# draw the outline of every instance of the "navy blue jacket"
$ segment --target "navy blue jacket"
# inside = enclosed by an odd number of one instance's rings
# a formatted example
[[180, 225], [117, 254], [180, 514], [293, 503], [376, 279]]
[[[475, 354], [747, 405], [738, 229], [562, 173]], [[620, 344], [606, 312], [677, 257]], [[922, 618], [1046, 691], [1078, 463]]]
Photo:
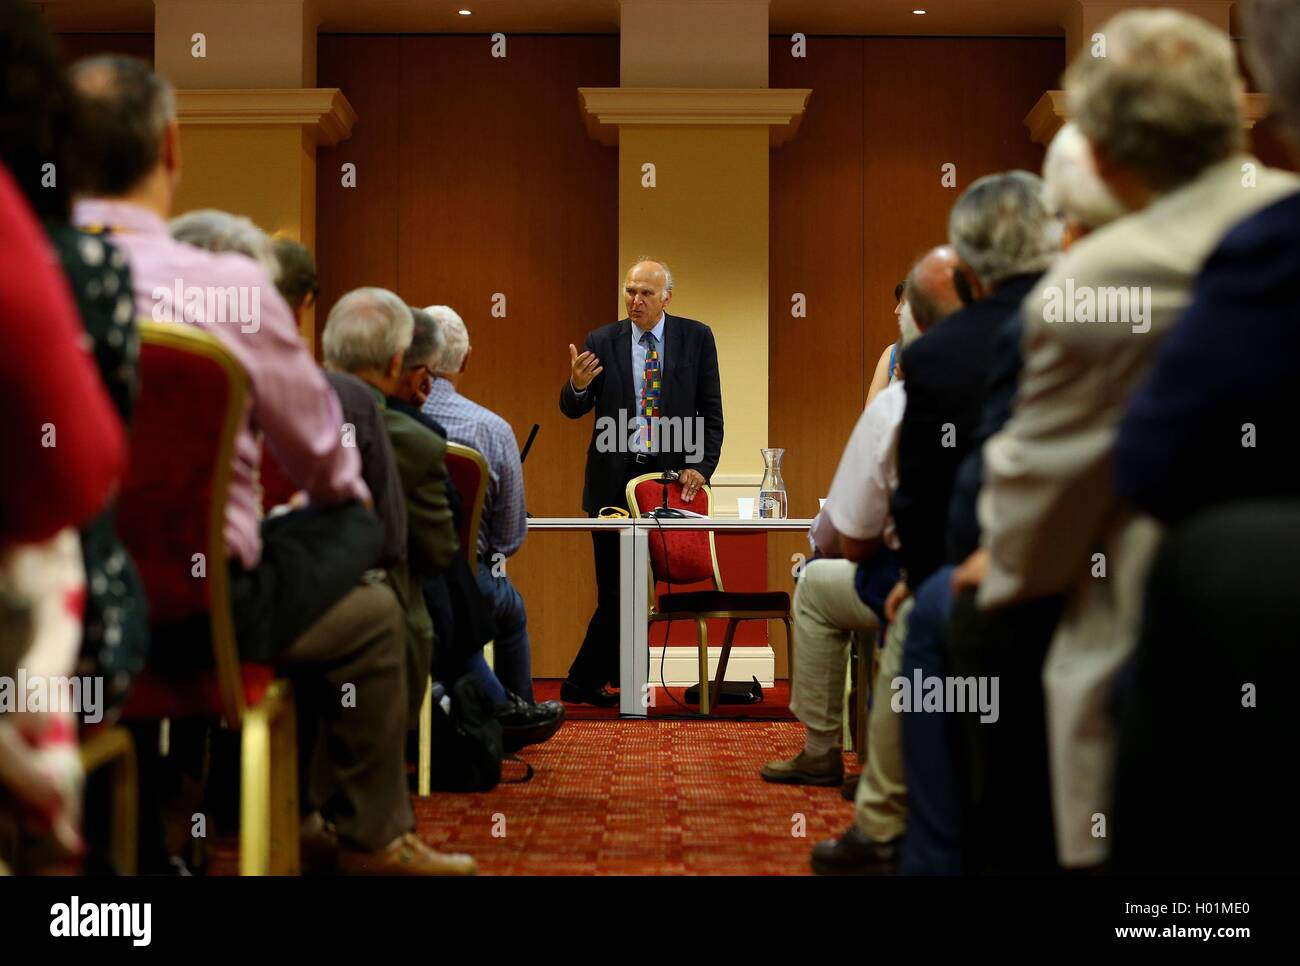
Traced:
[[992, 361], [994, 337], [1040, 277], [1027, 275], [1010, 278], [990, 295], [943, 319], [903, 351], [902, 365], [907, 401], [898, 446], [899, 485], [891, 503], [909, 586], [915, 591], [923, 580], [949, 560], [947, 539], [950, 506], [957, 469], [974, 447]]
[[1134, 395], [1119, 431], [1113, 467], [1119, 492], [1143, 510], [1170, 524], [1211, 505], [1242, 499], [1294, 498], [1300, 495], [1300, 476], [1294, 471], [1300, 443], [1300, 197], [1298, 192], [1260, 211], [1229, 232], [1206, 263], [1196, 283], [1192, 304], [1161, 343], [1150, 376]]

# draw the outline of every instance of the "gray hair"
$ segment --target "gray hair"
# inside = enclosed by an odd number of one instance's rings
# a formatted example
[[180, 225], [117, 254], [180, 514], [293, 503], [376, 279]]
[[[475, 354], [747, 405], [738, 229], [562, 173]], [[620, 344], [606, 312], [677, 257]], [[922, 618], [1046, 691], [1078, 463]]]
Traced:
[[280, 264], [275, 252], [273, 243], [263, 230], [246, 217], [215, 209], [201, 209], [192, 211], [172, 219], [168, 225], [172, 237], [179, 241], [212, 252], [236, 252], [247, 256], [259, 264], [273, 283], [279, 280]]
[[1028, 171], [1013, 171], [985, 176], [970, 185], [953, 206], [948, 223], [949, 239], [961, 260], [971, 269], [986, 287], [994, 287], [1012, 276], [1044, 271], [1061, 249], [1062, 226], [1048, 211], [1043, 199], [1043, 181]]
[[405, 353], [403, 363], [406, 368], [422, 365], [428, 366], [432, 370], [436, 371], [445, 345], [442, 329], [431, 314], [423, 309], [409, 306], [413, 321], [413, 332], [410, 344]]
[[1049, 211], [1089, 229], [1098, 228], [1122, 216], [1126, 210], [1114, 197], [1097, 174], [1090, 143], [1074, 122], [1067, 122], [1053, 139], [1047, 150], [1043, 167], [1044, 202]]
[[410, 311], [402, 300], [390, 291], [381, 288], [367, 287], [353, 290], [340, 298], [330, 311], [322, 337], [322, 346], [326, 363], [337, 370], [354, 374], [366, 368], [385, 371], [394, 355], [405, 352], [412, 340], [413, 322]]
[[629, 268], [626, 274], [630, 274], [632, 268], [639, 264], [648, 262], [658, 265], [662, 270], [664, 277], [664, 286], [660, 293], [661, 298], [666, 297], [673, 289], [673, 276], [671, 270], [667, 264], [659, 259], [648, 256], [643, 256], [636, 259]]
[[438, 372], [453, 374], [460, 371], [470, 347], [469, 337], [464, 321], [456, 311], [445, 305], [432, 305], [425, 308], [437, 323], [443, 340], [443, 347], [439, 361]]
[[1287, 125], [1292, 140], [1300, 144], [1300, 5], [1293, 0], [1253, 0], [1244, 7], [1245, 48], [1248, 61], [1262, 88], [1267, 91]]
[[1199, 17], [1173, 10], [1129, 10], [1108, 20], [1101, 29], [1107, 45], [1105, 57], [1093, 57], [1088, 50], [1078, 55], [1064, 76], [1072, 114], [1079, 127], [1106, 160], [1135, 172], [1151, 188], [1162, 193], [1192, 180], [1206, 168], [1240, 150], [1244, 143], [1239, 98], [1244, 89], [1230, 38]]
[[71, 76], [81, 100], [82, 108], [78, 131], [78, 162], [85, 181], [80, 187], [88, 195], [113, 197], [123, 195], [136, 186], [158, 163], [166, 130], [176, 115], [175, 93], [171, 84], [142, 60], [119, 55], [101, 55], [78, 61], [71, 69]]

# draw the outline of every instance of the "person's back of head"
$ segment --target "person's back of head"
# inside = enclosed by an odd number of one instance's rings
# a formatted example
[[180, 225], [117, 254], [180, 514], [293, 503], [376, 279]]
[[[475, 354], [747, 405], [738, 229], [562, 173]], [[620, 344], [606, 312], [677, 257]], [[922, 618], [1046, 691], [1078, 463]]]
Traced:
[[280, 270], [270, 239], [263, 230], [246, 217], [215, 209], [199, 209], [170, 220], [168, 227], [172, 237], [179, 241], [214, 253], [233, 252], [245, 255], [258, 263], [272, 282], [277, 280]]
[[905, 348], [938, 322], [962, 308], [964, 304], [955, 283], [960, 276], [961, 262], [954, 248], [948, 245], [942, 245], [929, 250], [910, 270], [903, 288], [903, 309], [900, 316], [901, 347]]
[[390, 291], [381, 288], [365, 287], [346, 293], [330, 311], [322, 337], [322, 346], [325, 362], [331, 368], [356, 375], [388, 395], [392, 395], [401, 372], [404, 355], [412, 340], [413, 322], [410, 311], [403, 301]]
[[438, 375], [449, 378], [459, 375], [464, 369], [470, 350], [469, 336], [464, 321], [454, 309], [445, 305], [431, 305], [424, 308], [439, 326], [442, 335], [443, 347], [436, 371]]
[[1142, 9], [1120, 13], [1101, 26], [1104, 57], [1085, 49], [1075, 58], [1064, 76], [1072, 117], [1097, 151], [1098, 171], [1130, 208], [1140, 207], [1127, 199], [1111, 168], [1128, 174], [1156, 196], [1195, 179], [1203, 170], [1241, 150], [1244, 140], [1239, 101], [1244, 87], [1230, 38], [1200, 17], [1178, 11]]
[[171, 85], [140, 59], [117, 55], [105, 55], [82, 60], [73, 65], [72, 76], [83, 106], [83, 121], [78, 152], [84, 177], [81, 187], [88, 196], [122, 199], [142, 189], [150, 179], [161, 177], [168, 192], [167, 205], [179, 174], [179, 152], [177, 144], [175, 96]]
[[1250, 0], [1242, 10], [1245, 23], [1245, 48], [1248, 61], [1260, 85], [1270, 96], [1274, 109], [1283, 121], [1283, 128], [1295, 157], [1300, 161], [1300, 5], [1293, 0]]
[[1072, 241], [1124, 215], [1126, 210], [1110, 192], [1097, 174], [1090, 143], [1073, 122], [1067, 122], [1055, 136], [1047, 149], [1043, 167], [1044, 201], [1049, 211], [1065, 219], [1067, 237]]
[[280, 271], [276, 279], [277, 288], [297, 318], [302, 312], [314, 305], [319, 295], [319, 278], [317, 266], [311, 253], [306, 246], [290, 238], [278, 238], [273, 240], [272, 247]]
[[950, 213], [948, 224], [949, 240], [961, 260], [974, 274], [986, 295], [1013, 276], [1045, 272], [1061, 249], [1062, 227], [1043, 202], [1043, 180], [1027, 171], [1011, 171], [985, 176], [972, 183], [958, 199]]
[[81, 115], [77, 95], [64, 71], [56, 42], [44, 22], [40, 11], [23, 0], [0, 0], [0, 147], [0, 158], [39, 217], [66, 222], [70, 216], [71, 200], [78, 181]]
[[444, 340], [441, 328], [430, 313], [420, 308], [408, 306], [413, 322], [412, 337], [403, 358], [403, 371], [398, 389], [393, 395], [413, 405], [422, 405], [430, 390], [431, 379], [436, 372], [444, 347]]

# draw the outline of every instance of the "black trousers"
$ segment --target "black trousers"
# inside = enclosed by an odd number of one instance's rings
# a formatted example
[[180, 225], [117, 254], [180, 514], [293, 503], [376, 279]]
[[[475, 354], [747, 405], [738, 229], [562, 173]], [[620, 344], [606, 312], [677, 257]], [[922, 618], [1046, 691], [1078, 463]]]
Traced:
[[1111, 867], [1116, 874], [1293, 874], [1300, 863], [1300, 842], [1295, 835], [1294, 763], [1300, 759], [1300, 722], [1293, 691], [1300, 674], [1300, 504], [1239, 504], [1210, 511], [1170, 532], [1149, 578], [1142, 631], [1125, 687], [1117, 697], [1120, 728], [1113, 811]]
[[1046, 598], [984, 612], [975, 606], [975, 591], [967, 589], [955, 599], [948, 629], [950, 667], [956, 676], [998, 677], [999, 716], [995, 722], [981, 723], [978, 715], [959, 715], [962, 730], [963, 808], [965, 836], [963, 867], [973, 874], [1048, 874], [1059, 870], [1056, 862], [1042, 669], [1062, 608], [1061, 598]]
[[[619, 684], [619, 646], [621, 622], [619, 533], [615, 532], [593, 532], [592, 537], [597, 595], [597, 606], [590, 620], [584, 641], [569, 670], [569, 679], [584, 686], [599, 687], [607, 683]], [[660, 456], [652, 455], [646, 463], [627, 462], [618, 486], [621, 493], [627, 482], [643, 474], [660, 471], [663, 467]], [[620, 499], [615, 505], [627, 509], [626, 499]]]

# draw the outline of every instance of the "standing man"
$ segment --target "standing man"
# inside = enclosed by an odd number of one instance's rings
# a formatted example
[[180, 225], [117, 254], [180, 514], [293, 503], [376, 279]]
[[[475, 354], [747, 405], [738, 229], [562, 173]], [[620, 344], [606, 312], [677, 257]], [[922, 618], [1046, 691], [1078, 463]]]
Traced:
[[[628, 269], [623, 289], [628, 318], [589, 332], [581, 353], [570, 343], [570, 376], [560, 393], [560, 411], [575, 420], [594, 409], [596, 413], [586, 464], [582, 509], [594, 518], [606, 506], [626, 508], [625, 486], [635, 476], [662, 470], [679, 470], [684, 499], [690, 503], [717, 467], [723, 438], [723, 416], [716, 347], [711, 329], [703, 323], [665, 313], [672, 297], [672, 273], [664, 263], [644, 258]], [[592, 532], [598, 600], [582, 646], [560, 691], [563, 701], [613, 707], [619, 699], [605, 684], [618, 680], [620, 619], [618, 535], [610, 532]]]

